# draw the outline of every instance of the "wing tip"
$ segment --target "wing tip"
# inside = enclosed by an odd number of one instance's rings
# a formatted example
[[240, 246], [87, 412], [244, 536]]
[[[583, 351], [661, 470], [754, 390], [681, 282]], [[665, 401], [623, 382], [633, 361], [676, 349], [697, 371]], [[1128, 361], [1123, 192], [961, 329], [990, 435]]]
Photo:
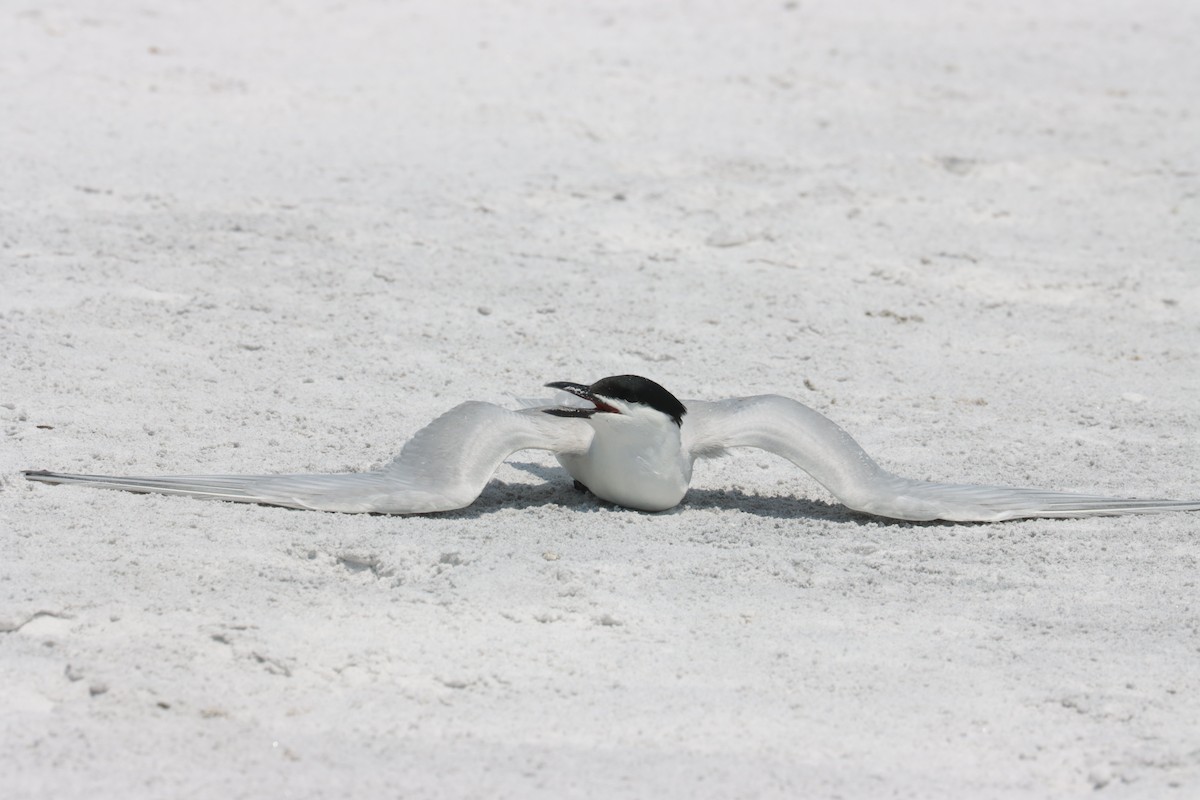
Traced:
[[45, 470], [21, 470], [20, 473], [26, 480], [38, 482], [53, 482], [62, 474]]

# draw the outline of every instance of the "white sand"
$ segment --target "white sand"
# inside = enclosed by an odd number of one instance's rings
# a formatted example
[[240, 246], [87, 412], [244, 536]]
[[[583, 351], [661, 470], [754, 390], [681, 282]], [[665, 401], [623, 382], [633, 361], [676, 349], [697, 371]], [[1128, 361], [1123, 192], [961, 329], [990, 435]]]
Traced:
[[641, 372], [688, 398], [781, 391], [832, 415], [888, 467], [910, 476], [1178, 498], [1200, 496], [1200, 10], [1191, 2], [849, 3], [517, 2], [69, 2], [9, 4], [0, 14], [0, 668], [0, 794], [4, 797], [941, 797], [1200, 797], [1200, 514], [967, 526], [891, 524], [848, 514], [787, 462], [751, 452], [701, 466], [687, 503], [661, 516], [613, 509], [576, 492], [548, 456], [518, 454], [470, 510], [424, 518], [357, 517], [27, 484], [20, 468], [117, 473], [332, 471], [377, 465], [425, 422], [461, 400], [538, 396], [541, 383]]

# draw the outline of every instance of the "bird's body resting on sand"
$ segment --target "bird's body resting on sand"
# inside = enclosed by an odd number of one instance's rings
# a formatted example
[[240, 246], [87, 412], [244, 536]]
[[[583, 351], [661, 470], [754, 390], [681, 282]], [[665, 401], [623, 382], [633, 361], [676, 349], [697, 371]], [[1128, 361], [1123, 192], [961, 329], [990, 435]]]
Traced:
[[784, 457], [806, 471], [849, 508], [863, 513], [903, 520], [996, 521], [1032, 517], [1075, 517], [1200, 509], [1200, 501], [1137, 500], [994, 486], [939, 483], [901, 478], [884, 470], [843, 430], [821, 414], [796, 401], [777, 394], [683, 403], [659, 384], [635, 375], [607, 377], [589, 386], [563, 382], [547, 384], [585, 402], [514, 410], [483, 402], [462, 403], [416, 433], [390, 465], [372, 472], [308, 475], [133, 477], [79, 475], [39, 471], [23, 473], [31, 480], [55, 484], [80, 484], [139, 492], [152, 492], [325, 511], [412, 514], [453, 510], [468, 506], [478, 497], [500, 463], [518, 450], [533, 449], [552, 451], [572, 477], [598, 497], [623, 507], [653, 512], [670, 509], [684, 500], [696, 458], [717, 456], [734, 447], [756, 447]]

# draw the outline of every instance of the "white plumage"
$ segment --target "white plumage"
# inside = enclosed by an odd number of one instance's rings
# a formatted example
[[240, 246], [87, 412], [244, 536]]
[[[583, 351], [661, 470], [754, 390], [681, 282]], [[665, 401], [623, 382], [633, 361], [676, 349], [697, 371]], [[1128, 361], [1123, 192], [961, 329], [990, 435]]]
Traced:
[[901, 478], [882, 469], [840, 426], [794, 399], [771, 395], [682, 403], [654, 381], [631, 375], [606, 378], [588, 386], [571, 383], [550, 384], [586, 401], [586, 405], [551, 405], [514, 411], [484, 402], [464, 402], [416, 433], [390, 465], [373, 472], [306, 475], [133, 477], [101, 476], [31, 471], [25, 477], [40, 482], [170, 494], [325, 511], [412, 514], [452, 510], [472, 504], [501, 462], [518, 450], [533, 449], [552, 451], [572, 477], [599, 497], [615, 504], [645, 511], [661, 511], [678, 505], [686, 494], [695, 460], [740, 447], [755, 447], [785, 457], [812, 476], [849, 508], [868, 514], [906, 520], [997, 521], [1028, 517], [1074, 517], [1200, 509], [1200, 501], [1139, 500], [996, 486], [939, 483]]

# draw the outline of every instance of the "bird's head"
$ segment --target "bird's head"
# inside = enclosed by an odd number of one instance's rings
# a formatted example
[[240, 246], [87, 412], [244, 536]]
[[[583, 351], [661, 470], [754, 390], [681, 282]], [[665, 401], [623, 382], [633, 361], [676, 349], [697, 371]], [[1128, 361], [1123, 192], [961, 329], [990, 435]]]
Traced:
[[597, 414], [615, 414], [632, 417], [656, 413], [666, 416], [678, 426], [682, 426], [682, 417], [688, 412], [683, 403], [661, 385], [644, 377], [633, 375], [621, 375], [604, 378], [588, 386], [570, 382], [554, 382], [546, 384], [547, 387], [563, 390], [593, 404], [592, 408], [561, 407], [545, 409], [546, 414], [590, 418]]

